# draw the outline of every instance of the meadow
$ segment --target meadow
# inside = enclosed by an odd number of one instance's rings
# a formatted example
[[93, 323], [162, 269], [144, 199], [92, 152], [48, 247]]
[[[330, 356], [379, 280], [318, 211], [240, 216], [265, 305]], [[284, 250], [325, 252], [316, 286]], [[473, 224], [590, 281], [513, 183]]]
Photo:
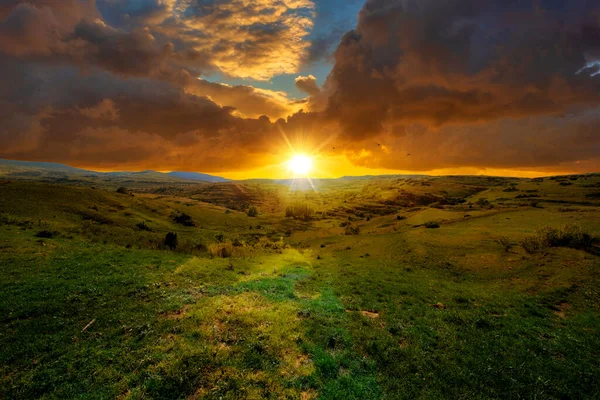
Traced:
[[484, 177], [381, 177], [316, 181], [314, 190], [296, 190], [288, 184], [265, 181], [203, 183], [169, 179], [44, 179], [28, 174], [0, 178], [0, 399], [427, 399], [600, 399], [600, 174], [528, 179]]

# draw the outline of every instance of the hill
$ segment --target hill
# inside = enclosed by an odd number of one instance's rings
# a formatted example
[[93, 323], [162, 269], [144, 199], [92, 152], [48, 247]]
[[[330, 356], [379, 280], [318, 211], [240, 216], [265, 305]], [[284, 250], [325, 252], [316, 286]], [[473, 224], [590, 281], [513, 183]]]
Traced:
[[196, 181], [211, 182], [228, 182], [229, 180], [218, 176], [214, 176], [206, 174], [194, 172], [186, 172], [175, 171], [167, 173], [168, 175], [186, 180]]
[[[204, 398], [401, 399], [428, 398], [590, 398], [597, 392], [600, 314], [600, 174], [528, 179], [465, 176], [401, 178], [395, 177], [320, 181], [318, 191], [300, 191], [272, 182], [152, 182], [154, 171], [138, 173], [144, 183], [128, 183], [131, 194], [84, 185], [15, 180], [0, 183], [0, 398], [113, 398], [136, 399]], [[257, 206], [258, 216], [246, 211]]]
[[120, 172], [102, 172], [90, 171], [56, 163], [36, 162], [9, 160], [0, 159], [0, 178], [7, 179], [41, 181], [67, 184], [90, 185], [111, 188], [123, 185], [130, 185], [134, 187], [140, 187], [150, 184], [172, 184], [176, 183], [187, 184], [202, 182], [226, 182], [226, 179], [206, 174], [178, 172], [165, 173], [149, 170], [137, 172], [124, 171]]

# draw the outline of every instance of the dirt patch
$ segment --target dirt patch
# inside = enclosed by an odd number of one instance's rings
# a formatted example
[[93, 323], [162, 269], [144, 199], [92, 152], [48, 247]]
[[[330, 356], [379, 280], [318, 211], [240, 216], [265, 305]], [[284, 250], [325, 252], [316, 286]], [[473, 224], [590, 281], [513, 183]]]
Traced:
[[558, 305], [556, 310], [553, 310], [553, 313], [559, 317], [559, 318], [564, 319], [566, 318], [566, 313], [571, 307], [569, 303], [565, 302]]
[[[367, 311], [361, 311], [363, 310], [357, 312], [361, 313], [364, 316], [369, 318], [371, 319], [375, 319], [380, 317], [379, 313]], [[346, 310], [347, 313], [355, 312], [355, 310]]]
[[306, 391], [301, 393], [301, 400], [311, 400], [316, 398], [317, 397], [317, 393], [316, 392], [311, 390], [312, 391]]
[[445, 309], [448, 307], [442, 303], [439, 303], [439, 302], [435, 304], [430, 305], [432, 306], [431, 307], [439, 309]]
[[175, 311], [176, 312], [169, 313], [165, 315], [165, 318], [174, 320], [178, 320], [183, 318], [186, 315], [190, 308], [190, 305], [186, 304], [183, 308]]

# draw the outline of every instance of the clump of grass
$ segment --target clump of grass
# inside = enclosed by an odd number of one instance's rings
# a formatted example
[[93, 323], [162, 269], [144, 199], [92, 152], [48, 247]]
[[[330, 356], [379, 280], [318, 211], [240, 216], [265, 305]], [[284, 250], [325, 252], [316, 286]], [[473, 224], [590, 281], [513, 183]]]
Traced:
[[477, 205], [481, 207], [486, 207], [490, 205], [490, 201], [486, 198], [481, 198], [477, 200]]
[[274, 250], [274, 251], [279, 253], [283, 251], [286, 247], [288, 247], [285, 243], [282, 238], [278, 241], [272, 241], [270, 240], [266, 237], [261, 237], [258, 241], [258, 242], [254, 244], [254, 247], [259, 249], [266, 250]]
[[209, 253], [212, 257], [225, 258], [229, 258], [234, 256], [238, 254], [238, 252], [231, 242], [224, 243], [215, 243], [210, 245], [208, 249]]
[[152, 232], [152, 230], [145, 222], [141, 222], [137, 224], [136, 223], [136, 227], [140, 230], [145, 231]]
[[504, 248], [505, 252], [509, 252], [512, 247], [512, 246], [511, 242], [509, 238], [505, 236], [502, 237], [498, 239], [498, 243]]
[[255, 206], [250, 206], [247, 211], [247, 216], [250, 217], [256, 217], [259, 215], [259, 211], [257, 207]]
[[306, 204], [302, 203], [296, 203], [286, 208], [286, 217], [301, 220], [310, 220], [314, 216], [315, 212], [313, 208]]
[[35, 236], [39, 238], [43, 238], [50, 239], [55, 237], [58, 236], [58, 232], [54, 232], [46, 230], [41, 230], [43, 231], [39, 231]]
[[176, 212], [171, 215], [173, 221], [179, 224], [190, 227], [195, 227], [196, 225], [195, 221], [194, 221], [190, 215], [180, 212]]
[[344, 230], [344, 234], [347, 235], [359, 235], [360, 233], [360, 228], [357, 226], [350, 225], [346, 225]]
[[439, 221], [433, 220], [432, 221], [428, 221], [424, 223], [424, 226], [429, 229], [433, 229], [441, 227]]
[[588, 251], [591, 251], [600, 239], [583, 230], [580, 226], [574, 225], [567, 225], [559, 228], [554, 228], [547, 226], [540, 229], [532, 236], [526, 238], [521, 242], [522, 246], [527, 252], [531, 254], [539, 252], [546, 248], [553, 247], [565, 247]]

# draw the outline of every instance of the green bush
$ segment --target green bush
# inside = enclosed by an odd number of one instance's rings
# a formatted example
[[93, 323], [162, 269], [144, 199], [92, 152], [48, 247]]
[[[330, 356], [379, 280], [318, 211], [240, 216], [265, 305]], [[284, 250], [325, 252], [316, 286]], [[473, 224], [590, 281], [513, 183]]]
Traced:
[[425, 227], [431, 229], [438, 228], [440, 227], [440, 223], [437, 221], [428, 221], [424, 223], [424, 225]]

